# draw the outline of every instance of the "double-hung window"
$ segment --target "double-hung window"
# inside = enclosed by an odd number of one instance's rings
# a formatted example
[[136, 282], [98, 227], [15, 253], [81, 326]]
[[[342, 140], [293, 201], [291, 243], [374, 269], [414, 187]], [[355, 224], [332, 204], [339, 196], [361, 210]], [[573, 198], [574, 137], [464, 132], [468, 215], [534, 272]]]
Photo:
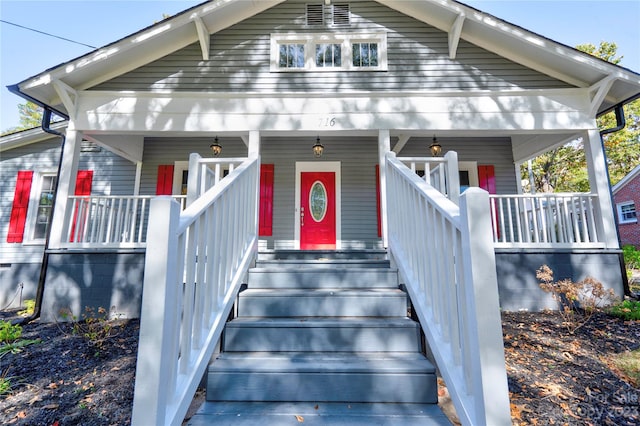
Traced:
[[53, 172], [42, 172], [36, 174], [31, 191], [27, 220], [27, 225], [24, 239], [35, 243], [44, 241], [49, 224], [51, 213], [53, 206], [53, 199], [56, 186], [56, 174]]
[[279, 34], [271, 34], [271, 72], [328, 71], [387, 71], [387, 40], [386, 33], [337, 33]]
[[637, 223], [637, 217], [635, 203], [632, 201], [626, 201], [628, 202], [618, 203], [617, 205], [619, 224], [631, 223]]

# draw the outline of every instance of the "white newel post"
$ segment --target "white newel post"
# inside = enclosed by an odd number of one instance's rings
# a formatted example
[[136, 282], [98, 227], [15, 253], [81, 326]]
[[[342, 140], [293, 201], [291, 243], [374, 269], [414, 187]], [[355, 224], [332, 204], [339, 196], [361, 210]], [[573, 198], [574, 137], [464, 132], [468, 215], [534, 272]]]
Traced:
[[[51, 225], [51, 230], [49, 244], [49, 248], [59, 248], [63, 240], [68, 234], [68, 226], [71, 213], [69, 206], [70, 205], [68, 197], [74, 194], [79, 161], [80, 149], [83, 136], [82, 132], [68, 128], [66, 133], [59, 178], [57, 185], [56, 205], [54, 209], [54, 214]], [[71, 123], [69, 127], [73, 127]]]
[[391, 151], [390, 142], [390, 130], [379, 130], [378, 147], [379, 160], [380, 198], [381, 225], [382, 231], [383, 247], [388, 247], [387, 204], [387, 199], [386, 195], [387, 191], [386, 184], [386, 162], [385, 158], [387, 153]]
[[457, 152], [453, 151], [449, 151], [443, 156], [447, 161], [447, 179], [448, 189], [447, 187], [448, 198], [457, 205], [459, 205], [460, 191], [460, 181], [459, 176], [458, 157]]
[[472, 255], [463, 257], [464, 271], [465, 306], [469, 309], [468, 318], [477, 320], [476, 324], [470, 323], [468, 327], [476, 327], [469, 334], [472, 338], [477, 336], [478, 342], [473, 342], [472, 347], [478, 348], [479, 352], [473, 359], [478, 365], [471, 366], [471, 371], [480, 373], [479, 380], [475, 380], [470, 392], [476, 399], [476, 420], [485, 419], [483, 424], [491, 426], [511, 425], [511, 421], [500, 312], [491, 219], [489, 205], [489, 193], [479, 188], [468, 188], [460, 198], [460, 206], [462, 241], [464, 251]]
[[584, 146], [586, 157], [590, 188], [592, 193], [598, 194], [597, 200], [599, 217], [596, 221], [597, 230], [600, 241], [605, 243], [606, 248], [619, 248], [612, 201], [604, 152], [602, 146], [601, 135], [597, 129], [593, 129], [588, 131], [584, 137]]
[[186, 207], [190, 206], [200, 195], [200, 188], [202, 176], [202, 170], [199, 164], [199, 160], [203, 157], [196, 153], [191, 153], [189, 159], [188, 173], [187, 184], [187, 188]]
[[139, 345], [137, 359], [132, 425], [154, 425], [165, 424], [167, 406], [174, 402], [169, 400], [169, 395], [173, 395], [176, 375], [175, 359], [177, 359], [179, 346], [177, 329], [180, 325], [177, 300], [182, 289], [177, 280], [178, 239], [177, 234], [181, 206], [169, 196], [162, 196], [151, 200], [145, 262]]

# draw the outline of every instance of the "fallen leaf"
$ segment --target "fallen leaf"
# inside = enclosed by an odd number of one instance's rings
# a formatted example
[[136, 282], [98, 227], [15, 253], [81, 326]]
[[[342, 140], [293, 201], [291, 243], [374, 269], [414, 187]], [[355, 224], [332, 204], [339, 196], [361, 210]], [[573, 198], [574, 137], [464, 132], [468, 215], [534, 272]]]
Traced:
[[16, 417], [21, 418], [26, 418], [26, 413], [25, 411], [21, 411], [17, 413]]
[[58, 387], [57, 383], [54, 382], [50, 383], [47, 387], [50, 389], [57, 389]]
[[317, 403], [314, 408], [316, 410], [320, 409], [319, 408], [319, 406]]
[[304, 421], [304, 417], [302, 416], [297, 415], [295, 416], [297, 420], [299, 423], [303, 423]]
[[49, 404], [42, 407], [44, 409], [53, 410], [59, 408], [59, 404]]

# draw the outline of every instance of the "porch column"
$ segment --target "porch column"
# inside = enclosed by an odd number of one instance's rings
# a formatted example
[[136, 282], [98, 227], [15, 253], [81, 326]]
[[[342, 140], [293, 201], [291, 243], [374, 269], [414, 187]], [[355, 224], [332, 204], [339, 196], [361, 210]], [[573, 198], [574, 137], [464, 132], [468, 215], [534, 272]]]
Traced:
[[382, 231], [383, 247], [388, 247], [387, 213], [386, 182], [386, 168], [385, 159], [386, 153], [391, 151], [390, 142], [390, 130], [379, 130], [378, 148], [379, 152], [379, 167], [380, 191], [381, 227]]
[[260, 131], [250, 131], [249, 134], [248, 153], [248, 157], [251, 158], [260, 154]]
[[49, 248], [59, 248], [64, 236], [68, 234], [68, 219], [70, 215], [68, 197], [73, 194], [76, 182], [81, 143], [83, 138], [82, 132], [74, 130], [71, 123], [68, 129], [66, 135], [60, 167], [59, 179], [57, 185], [56, 205], [54, 207], [54, 214], [52, 218]]
[[597, 231], [606, 248], [619, 248], [618, 240], [615, 225], [615, 221], [606, 162], [600, 133], [597, 129], [593, 129], [586, 132], [584, 136], [584, 146], [587, 164], [587, 168], [591, 192], [598, 195], [597, 202], [600, 215], [600, 220], [596, 222], [598, 227]]

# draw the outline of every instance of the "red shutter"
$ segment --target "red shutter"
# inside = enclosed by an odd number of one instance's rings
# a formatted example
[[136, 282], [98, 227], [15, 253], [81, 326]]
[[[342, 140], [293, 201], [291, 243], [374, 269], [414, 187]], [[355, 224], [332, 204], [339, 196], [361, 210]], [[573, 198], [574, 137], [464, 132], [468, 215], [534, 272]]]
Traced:
[[[87, 196], [91, 195], [91, 191], [93, 171], [89, 170], [79, 170], [77, 173], [74, 195], [79, 196]], [[78, 213], [79, 205], [77, 205], [74, 211], [70, 239], [73, 243], [78, 219], [80, 219], [81, 226], [84, 226], [88, 212], [88, 206], [85, 204], [82, 212]]]
[[[495, 169], [493, 165], [478, 165], [478, 171], [479, 187], [486, 190], [490, 194], [496, 194]], [[500, 237], [500, 232], [498, 219], [497, 214], [495, 207], [495, 199], [492, 205], [494, 208], [495, 213], [492, 213], [492, 220], [495, 225], [498, 238]]]
[[496, 194], [495, 174], [495, 170], [493, 165], [479, 165], [478, 169], [479, 187], [486, 190], [491, 194]]
[[173, 189], [173, 185], [174, 165], [159, 165], [158, 168], [157, 184], [156, 191], [156, 195], [172, 195]]
[[10, 217], [9, 227], [7, 239], [7, 242], [12, 243], [21, 243], [23, 240], [24, 231], [25, 227], [30, 194], [33, 176], [33, 171], [19, 171], [17, 176], [16, 187], [14, 195], [14, 199]]
[[375, 165], [376, 183], [376, 198], [377, 220], [377, 225], [378, 237], [382, 237], [381, 209], [381, 200], [380, 177], [380, 170], [379, 165]]
[[272, 236], [273, 208], [273, 197], [274, 175], [274, 164], [262, 164], [260, 171], [260, 201], [259, 224], [259, 236]]

